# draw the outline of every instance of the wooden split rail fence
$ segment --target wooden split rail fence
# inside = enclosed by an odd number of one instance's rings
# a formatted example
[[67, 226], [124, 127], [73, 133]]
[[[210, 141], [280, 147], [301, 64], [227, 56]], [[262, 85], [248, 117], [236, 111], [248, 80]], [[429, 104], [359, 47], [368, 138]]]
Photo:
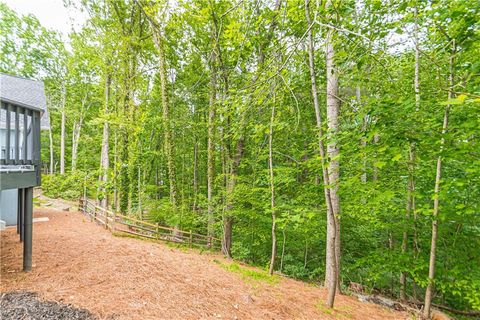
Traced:
[[220, 239], [213, 237], [195, 233], [191, 231], [185, 231], [175, 228], [171, 228], [148, 222], [107, 210], [98, 206], [90, 200], [82, 198], [79, 201], [79, 209], [93, 221], [97, 222], [113, 233], [123, 233], [145, 238], [171, 242], [191, 246], [202, 247], [212, 249], [221, 249], [221, 243]]

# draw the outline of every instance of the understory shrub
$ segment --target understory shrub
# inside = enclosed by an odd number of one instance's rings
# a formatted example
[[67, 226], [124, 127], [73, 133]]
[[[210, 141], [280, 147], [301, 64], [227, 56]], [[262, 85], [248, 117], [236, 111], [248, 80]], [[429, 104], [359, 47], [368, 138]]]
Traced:
[[[85, 178], [85, 173], [81, 171], [77, 171], [72, 173], [60, 175], [61, 174], [49, 175], [42, 175], [42, 189], [44, 194], [49, 197], [54, 198], [60, 198], [70, 200], [76, 200], [80, 198], [84, 192]], [[89, 181], [93, 178], [87, 179], [87, 185], [90, 186], [95, 185], [96, 181]]]

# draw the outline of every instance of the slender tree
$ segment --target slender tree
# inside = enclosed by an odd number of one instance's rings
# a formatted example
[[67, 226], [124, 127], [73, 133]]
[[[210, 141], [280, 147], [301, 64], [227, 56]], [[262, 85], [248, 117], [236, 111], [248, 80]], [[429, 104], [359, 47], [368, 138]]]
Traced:
[[83, 98], [81, 103], [80, 112], [78, 119], [75, 119], [72, 129], [72, 142], [71, 165], [71, 170], [76, 172], [77, 167], [78, 147], [80, 140], [81, 131], [84, 120], [85, 114], [88, 110], [87, 101], [88, 97], [88, 93], [86, 93]]
[[52, 102], [51, 98], [47, 95], [47, 109], [49, 128], [48, 127], [49, 139], [49, 174], [54, 174], [54, 146], [53, 137], [52, 122], [51, 111], [52, 113], [51, 106]]
[[275, 94], [274, 97], [271, 113], [268, 138], [269, 142], [268, 144], [269, 148], [269, 154], [268, 158], [269, 168], [270, 195], [271, 204], [270, 209], [271, 209], [272, 223], [271, 231], [272, 241], [272, 246], [270, 263], [269, 268], [269, 274], [272, 275], [273, 274], [276, 256], [277, 251], [276, 228], [276, 214], [275, 191], [274, 171], [273, 162], [273, 139], [275, 116], [275, 109], [276, 107]]
[[[110, 147], [109, 142], [109, 137], [110, 133], [108, 120], [105, 120], [103, 124], [102, 147], [101, 155], [100, 160], [99, 191], [101, 195], [100, 206], [104, 208], [108, 208], [108, 195], [105, 191], [105, 186], [108, 182], [109, 160], [109, 151]], [[106, 118], [109, 114], [110, 90], [111, 82], [111, 77], [108, 69], [106, 73], [105, 84], [105, 94], [104, 111], [103, 113]], [[110, 66], [107, 62], [107, 68]]]
[[326, 165], [325, 160], [327, 156], [325, 152], [324, 139], [322, 119], [318, 97], [318, 91], [315, 70], [314, 46], [313, 42], [312, 23], [309, 10], [310, 0], [305, 0], [305, 9], [306, 21], [308, 22], [307, 31], [309, 66], [311, 85], [311, 91], [316, 117], [318, 149], [321, 161], [323, 180], [323, 186], [327, 211], [328, 230], [327, 231], [327, 255], [326, 262], [325, 285], [329, 288], [329, 293], [327, 303], [331, 308], [333, 306], [336, 288], [336, 276], [333, 275], [336, 271], [336, 260], [334, 256], [335, 252], [335, 234], [333, 234], [334, 238], [331, 238], [331, 232], [335, 233], [336, 228], [330, 229], [335, 225], [335, 221], [330, 186], [330, 173]]
[[[445, 143], [445, 135], [448, 128], [449, 114], [450, 105], [448, 104], [444, 108], [444, 113], [442, 129], [442, 135], [440, 145], [440, 154], [437, 159], [434, 192], [433, 214], [431, 243], [429, 264], [428, 283], [425, 295], [424, 311], [423, 316], [429, 319], [434, 287], [435, 269], [438, 232], [439, 199], [441, 178], [442, 176], [442, 156], [441, 152], [443, 151]], [[450, 43], [451, 47], [449, 61], [449, 76], [448, 81], [449, 85], [448, 96], [448, 101], [452, 100], [454, 96], [453, 89], [454, 91], [454, 79], [455, 57], [457, 49], [455, 39], [451, 39]]]
[[[217, 74], [216, 70], [217, 58], [216, 47], [217, 37], [215, 25], [214, 27], [213, 25], [211, 35], [212, 49], [210, 59], [210, 83], [208, 119], [208, 135], [207, 158], [207, 191], [208, 213], [208, 235], [213, 237], [214, 229], [213, 230], [214, 223], [214, 209], [213, 198], [214, 190], [215, 168], [215, 128], [216, 106], [217, 84]], [[213, 11], [215, 10], [212, 5], [212, 19], [215, 19]]]
[[[225, 208], [223, 216], [223, 226], [222, 253], [231, 259], [231, 251], [233, 227], [233, 217], [231, 213], [233, 209], [234, 196], [234, 192], [237, 181], [237, 177], [240, 164], [244, 155], [247, 114], [243, 112], [239, 120], [239, 129], [237, 133], [238, 137], [234, 143], [227, 143], [229, 151], [228, 154], [228, 171], [226, 185], [226, 193]], [[273, 12], [273, 16], [268, 30], [264, 36], [265, 38], [257, 47], [257, 57], [256, 73], [252, 80], [253, 85], [257, 82], [265, 62], [265, 50], [270, 44], [277, 25], [277, 16], [282, 3], [282, 0], [276, 0]], [[259, 7], [255, 7], [256, 14], [259, 15]], [[248, 104], [254, 104], [250, 99]], [[226, 75], [225, 68], [223, 74]], [[258, 33], [260, 37], [260, 29]]]
[[[334, 301], [334, 295], [338, 285], [340, 261], [340, 222], [339, 218], [340, 210], [340, 199], [338, 194], [339, 174], [339, 169], [338, 124], [338, 118], [340, 105], [339, 94], [339, 85], [337, 72], [337, 68], [335, 64], [335, 36], [336, 32], [334, 28], [329, 27], [327, 31], [325, 42], [326, 60], [326, 83], [327, 117], [328, 139], [327, 145], [328, 171], [331, 206], [332, 211], [327, 220], [327, 265], [330, 270], [326, 283], [329, 283], [329, 290], [330, 292], [327, 304], [332, 308]], [[331, 1], [326, 1], [327, 19], [332, 20], [332, 14], [328, 11], [333, 10]]]
[[66, 113], [65, 109], [66, 105], [66, 87], [64, 82], [62, 82], [61, 99], [61, 128], [60, 149], [61, 147], [60, 154], [60, 174], [65, 174], [65, 135], [66, 117]]
[[153, 38], [156, 50], [157, 50], [159, 60], [158, 71], [160, 82], [160, 89], [162, 105], [162, 116], [164, 136], [163, 138], [164, 148], [168, 171], [170, 195], [170, 203], [174, 212], [177, 208], [177, 194], [176, 171], [174, 157], [174, 144], [171, 130], [170, 107], [167, 88], [168, 84], [167, 75], [167, 67], [161, 26], [155, 19], [155, 18], [146, 13], [140, 3], [136, 1], [137, 4], [143, 12], [148, 21], [148, 22], [153, 33]]

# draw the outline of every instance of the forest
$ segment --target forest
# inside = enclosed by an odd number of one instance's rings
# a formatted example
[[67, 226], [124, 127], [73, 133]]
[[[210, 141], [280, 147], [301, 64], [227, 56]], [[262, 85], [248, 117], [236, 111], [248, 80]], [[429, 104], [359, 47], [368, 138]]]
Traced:
[[81, 29], [68, 31], [68, 37], [44, 27], [34, 15], [22, 15], [0, 2], [0, 72], [45, 81], [50, 129], [42, 132], [43, 192], [51, 197], [76, 200], [86, 195], [105, 208], [164, 225], [221, 238], [224, 256], [276, 273], [327, 286], [329, 294], [326, 302], [332, 308], [336, 294], [346, 291], [351, 284], [398, 299], [419, 302], [427, 318], [433, 304], [464, 311], [480, 310], [480, 6], [477, 0], [280, 0], [268, 1], [246, 0], [86, 0], [64, 1], [66, 6], [86, 13], [88, 18]]

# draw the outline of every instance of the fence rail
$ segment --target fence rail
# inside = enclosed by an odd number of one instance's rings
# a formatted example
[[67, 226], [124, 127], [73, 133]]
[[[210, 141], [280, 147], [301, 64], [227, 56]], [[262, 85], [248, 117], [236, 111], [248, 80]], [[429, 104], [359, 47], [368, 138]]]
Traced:
[[172, 228], [148, 222], [107, 210], [98, 206], [88, 199], [82, 198], [79, 201], [79, 207], [83, 213], [90, 217], [91, 221], [94, 221], [102, 225], [113, 233], [123, 233], [145, 238], [187, 245], [190, 247], [196, 246], [212, 249], [217, 249], [221, 248], [221, 241], [217, 238], [188, 231], [184, 231], [177, 228]]

